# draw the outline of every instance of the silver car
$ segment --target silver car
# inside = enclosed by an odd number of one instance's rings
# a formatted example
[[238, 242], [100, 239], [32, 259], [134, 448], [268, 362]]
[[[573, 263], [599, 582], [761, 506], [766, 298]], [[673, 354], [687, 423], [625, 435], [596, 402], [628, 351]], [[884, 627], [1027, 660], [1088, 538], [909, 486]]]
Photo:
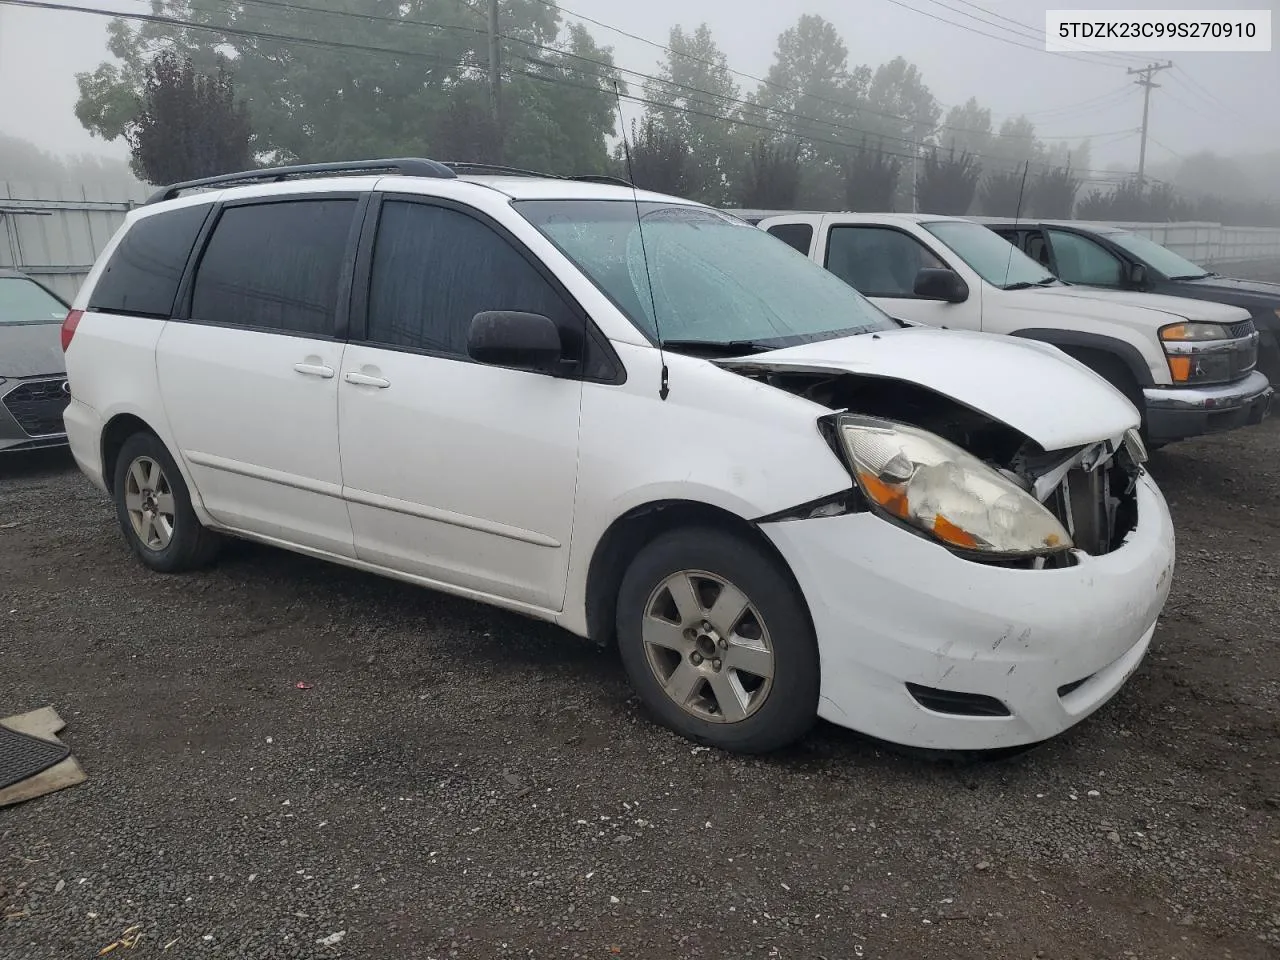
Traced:
[[28, 276], [0, 269], [0, 454], [64, 445], [68, 442], [62, 417], [70, 396], [60, 338], [60, 328], [69, 308], [61, 298]]

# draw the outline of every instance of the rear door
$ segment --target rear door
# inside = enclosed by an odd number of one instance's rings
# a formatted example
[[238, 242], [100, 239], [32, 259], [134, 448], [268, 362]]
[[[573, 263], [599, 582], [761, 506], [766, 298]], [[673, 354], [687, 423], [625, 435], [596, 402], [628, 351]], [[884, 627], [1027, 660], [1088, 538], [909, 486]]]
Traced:
[[567, 356], [584, 351], [586, 319], [558, 283], [509, 231], [470, 207], [431, 198], [388, 194], [369, 215], [377, 231], [366, 230], [353, 305], [353, 336], [344, 360], [338, 387], [344, 485], [359, 559], [486, 596], [557, 611], [562, 607], [574, 510], [582, 381], [576, 375], [554, 376], [478, 364], [469, 358], [466, 345], [470, 322], [477, 312], [495, 310], [531, 312], [550, 317], [560, 329]]
[[260, 536], [347, 557], [354, 556], [350, 522], [342, 496], [337, 421], [337, 383], [342, 360], [352, 264], [360, 219], [367, 201], [356, 194], [326, 193], [264, 198], [226, 204], [218, 214], [188, 284], [183, 322], [168, 323], [157, 347], [157, 367], [169, 426], [207, 510], [219, 523]]
[[824, 266], [874, 302], [891, 316], [932, 326], [977, 330], [981, 328], [981, 310], [979, 292], [971, 286], [969, 300], [958, 304], [919, 297], [914, 292], [916, 275], [920, 269], [955, 269], [952, 265], [917, 238], [904, 230], [892, 226], [835, 223], [827, 229]]

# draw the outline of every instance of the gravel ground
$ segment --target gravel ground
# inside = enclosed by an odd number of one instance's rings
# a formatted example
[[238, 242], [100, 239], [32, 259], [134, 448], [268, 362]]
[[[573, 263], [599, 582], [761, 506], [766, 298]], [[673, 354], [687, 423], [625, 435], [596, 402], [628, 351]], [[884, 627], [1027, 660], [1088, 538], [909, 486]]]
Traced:
[[921, 761], [826, 725], [781, 756], [746, 760], [695, 747], [653, 726], [629, 694], [617, 656], [550, 628], [480, 606], [260, 547], [239, 544], [210, 572], [178, 578], [149, 574], [129, 557], [106, 501], [59, 455], [0, 465], [0, 716], [53, 704], [69, 724], [63, 735], [89, 772], [87, 784], [0, 812], [0, 958], [91, 958], [136, 924], [144, 939], [112, 957], [432, 957], [1172, 958], [1275, 957], [1280, 949], [1280, 663], [1280, 562], [1274, 530], [1280, 519], [1280, 421], [1256, 429], [1161, 450], [1151, 465], [1171, 501], [1181, 537], [1175, 589], [1149, 659], [1115, 700], [1080, 727], [1019, 757], [964, 764]]

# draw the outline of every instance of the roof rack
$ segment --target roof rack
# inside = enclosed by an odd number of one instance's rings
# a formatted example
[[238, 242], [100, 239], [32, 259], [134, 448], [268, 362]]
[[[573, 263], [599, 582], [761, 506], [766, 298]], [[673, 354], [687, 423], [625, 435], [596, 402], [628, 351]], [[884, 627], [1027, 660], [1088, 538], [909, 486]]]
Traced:
[[630, 188], [636, 187], [632, 182], [624, 179], [607, 175], [578, 175], [567, 178], [575, 181], [614, 185]]
[[455, 174], [500, 175], [523, 176], [540, 178], [563, 179], [555, 175], [506, 165], [459, 161], [442, 161], [443, 165], [454, 171]]
[[452, 179], [457, 176], [449, 166], [433, 160], [420, 157], [307, 164], [267, 168], [187, 181], [164, 187], [147, 199], [146, 205], [171, 200], [187, 190], [220, 186], [228, 186], [258, 182], [279, 182], [297, 177], [385, 172], [406, 176]]

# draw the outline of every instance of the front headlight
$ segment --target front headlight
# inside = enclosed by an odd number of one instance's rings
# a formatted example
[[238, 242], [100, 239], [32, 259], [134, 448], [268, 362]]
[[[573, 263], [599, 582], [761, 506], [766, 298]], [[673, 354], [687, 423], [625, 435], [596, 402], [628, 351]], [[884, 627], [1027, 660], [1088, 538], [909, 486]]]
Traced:
[[1193, 322], [1187, 322], [1166, 326], [1160, 330], [1160, 339], [1165, 342], [1192, 342], [1228, 339], [1230, 335], [1227, 329], [1221, 324]]
[[1029, 493], [970, 454], [938, 436], [912, 426], [847, 413], [837, 418], [837, 431], [861, 490], [880, 510], [950, 546], [964, 550], [1003, 556], [1040, 555], [1072, 548], [1071, 537], [1055, 517]]
[[1222, 344], [1234, 339], [1227, 328], [1217, 323], [1185, 322], [1163, 327], [1159, 333], [1173, 382], [1177, 384], [1197, 384], [1227, 382], [1239, 374], [1240, 362], [1236, 353], [1248, 353], [1252, 346], [1246, 343], [1236, 347], [1235, 343]]

